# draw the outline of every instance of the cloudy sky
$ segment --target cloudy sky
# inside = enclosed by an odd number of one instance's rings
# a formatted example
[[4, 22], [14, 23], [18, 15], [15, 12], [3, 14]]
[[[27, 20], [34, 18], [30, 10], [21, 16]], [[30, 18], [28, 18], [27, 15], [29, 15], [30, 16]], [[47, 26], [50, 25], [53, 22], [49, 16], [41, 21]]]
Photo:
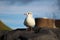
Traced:
[[0, 20], [2, 20], [5, 24], [14, 29], [19, 28], [25, 28], [24, 24], [23, 23], [26, 16], [23, 14], [27, 12], [32, 12], [33, 14], [33, 15], [34, 18], [39, 17], [43, 17], [41, 18], [45, 17], [57, 19], [60, 19], [60, 0], [0, 0]]

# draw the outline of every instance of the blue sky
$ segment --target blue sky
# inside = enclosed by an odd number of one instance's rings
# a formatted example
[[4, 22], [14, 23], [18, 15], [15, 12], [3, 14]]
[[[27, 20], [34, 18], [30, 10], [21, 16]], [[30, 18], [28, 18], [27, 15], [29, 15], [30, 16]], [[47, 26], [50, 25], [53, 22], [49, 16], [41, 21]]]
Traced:
[[[20, 28], [26, 28], [23, 23], [25, 18], [25, 17], [24, 13], [29, 12], [31, 11], [33, 14], [33, 16], [34, 18], [39, 17], [46, 17], [51, 18], [60, 19], [60, 0], [0, 0], [0, 20], [1, 20], [7, 25], [13, 29]], [[53, 16], [53, 14], [54, 14], [54, 15]], [[54, 16], [56, 17], [53, 17]]]

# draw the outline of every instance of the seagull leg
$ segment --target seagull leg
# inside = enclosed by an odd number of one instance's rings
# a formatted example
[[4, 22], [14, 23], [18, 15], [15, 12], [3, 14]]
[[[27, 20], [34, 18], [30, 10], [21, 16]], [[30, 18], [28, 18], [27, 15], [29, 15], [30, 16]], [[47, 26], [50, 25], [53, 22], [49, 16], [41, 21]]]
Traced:
[[27, 28], [26, 30], [27, 32], [29, 28]]
[[28, 31], [32, 31], [34, 29], [31, 27], [29, 27], [25, 30]]
[[26, 31], [30, 31], [31, 29], [29, 26], [26, 30]]
[[32, 31], [32, 29], [33, 28], [29, 27], [29, 31]]
[[34, 30], [32, 29], [34, 28], [30, 27], [30, 31]]

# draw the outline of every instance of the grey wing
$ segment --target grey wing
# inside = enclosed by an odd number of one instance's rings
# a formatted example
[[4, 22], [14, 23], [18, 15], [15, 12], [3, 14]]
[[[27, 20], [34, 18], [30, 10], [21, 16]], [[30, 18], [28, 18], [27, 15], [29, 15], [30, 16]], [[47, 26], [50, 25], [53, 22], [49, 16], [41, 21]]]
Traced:
[[28, 27], [27, 22], [25, 18], [24, 24], [26, 27], [27, 25]]

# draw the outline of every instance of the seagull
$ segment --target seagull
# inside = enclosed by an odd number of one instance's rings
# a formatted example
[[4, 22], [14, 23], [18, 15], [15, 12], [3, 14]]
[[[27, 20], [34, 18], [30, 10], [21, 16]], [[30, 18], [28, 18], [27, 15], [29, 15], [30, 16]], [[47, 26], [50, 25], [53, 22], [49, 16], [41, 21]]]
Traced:
[[32, 12], [28, 12], [28, 13], [23, 14], [27, 16], [26, 17], [24, 23], [25, 26], [28, 27], [28, 30], [32, 30], [32, 29], [35, 25], [35, 19], [33, 17]]

